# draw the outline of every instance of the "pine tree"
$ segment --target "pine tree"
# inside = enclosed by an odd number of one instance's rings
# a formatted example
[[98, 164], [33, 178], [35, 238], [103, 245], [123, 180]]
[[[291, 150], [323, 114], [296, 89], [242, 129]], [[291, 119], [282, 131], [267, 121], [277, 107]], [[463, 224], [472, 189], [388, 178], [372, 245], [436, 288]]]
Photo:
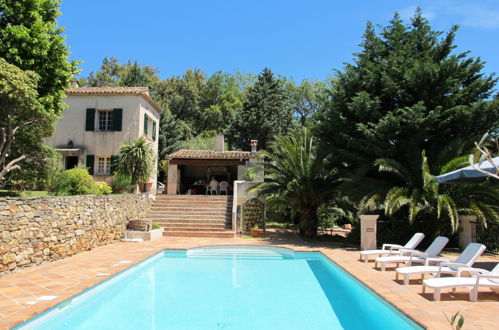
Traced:
[[139, 65], [136, 60], [133, 64], [129, 64], [124, 71], [123, 75], [119, 83], [121, 86], [134, 87], [147, 87], [152, 85], [152, 81], [151, 77], [147, 75], [144, 69]]
[[287, 103], [285, 90], [281, 79], [276, 78], [270, 69], [265, 68], [258, 77], [256, 83], [250, 87], [247, 96], [247, 100], [244, 102], [242, 110], [238, 112], [234, 121], [229, 129], [228, 136], [230, 147], [245, 150], [250, 149], [250, 141], [255, 139], [259, 141], [259, 145], [265, 148], [275, 135], [287, 133], [292, 124], [292, 114], [290, 108]]
[[335, 156], [334, 165], [348, 164], [350, 168], [363, 164], [372, 164], [377, 158], [393, 158], [404, 163], [418, 156], [425, 149], [431, 164], [441, 148], [451, 140], [481, 135], [489, 129], [498, 116], [499, 101], [488, 101], [497, 80], [492, 76], [487, 76], [481, 73], [485, 63], [478, 59], [468, 57], [468, 52], [453, 54], [456, 47], [454, 43], [457, 27], [453, 28], [446, 34], [432, 30], [419, 9], [409, 25], [405, 25], [397, 13], [386, 28], [385, 26], [378, 35], [371, 23], [367, 24], [361, 51], [357, 53], [355, 63], [346, 65], [343, 72], [338, 72], [329, 100], [321, 114], [317, 132], [323, 147], [327, 154]]

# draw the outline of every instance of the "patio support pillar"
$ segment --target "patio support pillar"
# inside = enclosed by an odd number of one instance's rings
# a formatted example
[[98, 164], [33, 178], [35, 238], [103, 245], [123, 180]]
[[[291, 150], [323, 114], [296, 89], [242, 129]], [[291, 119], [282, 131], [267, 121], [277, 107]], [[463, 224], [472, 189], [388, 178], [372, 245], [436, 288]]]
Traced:
[[377, 243], [376, 236], [377, 232], [376, 223], [380, 215], [360, 215], [361, 233], [361, 243], [360, 247], [362, 251], [365, 250], [373, 250], [377, 248]]
[[174, 164], [169, 164], [168, 169], [168, 175], [167, 194], [170, 195], [176, 195], [177, 193], [178, 172], [178, 165]]
[[459, 247], [464, 248], [471, 243], [476, 242], [476, 216], [464, 215], [460, 215], [459, 218], [460, 222], [459, 235]]

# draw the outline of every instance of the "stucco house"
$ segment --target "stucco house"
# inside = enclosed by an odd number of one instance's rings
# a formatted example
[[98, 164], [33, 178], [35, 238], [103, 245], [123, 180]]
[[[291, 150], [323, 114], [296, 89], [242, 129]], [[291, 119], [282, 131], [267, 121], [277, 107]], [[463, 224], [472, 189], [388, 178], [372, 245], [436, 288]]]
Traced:
[[79, 166], [85, 166], [96, 181], [104, 181], [112, 184], [112, 170], [118, 149], [124, 142], [137, 139], [143, 136], [149, 141], [155, 154], [154, 161], [154, 170], [147, 184], [150, 188], [150, 193], [155, 193], [156, 189], [158, 141], [160, 113], [163, 109], [151, 98], [147, 87], [94, 87], [82, 88], [74, 87], [66, 90], [67, 97], [63, 101], [69, 106], [62, 112], [62, 118], [57, 122], [55, 134], [45, 140], [46, 144], [53, 147], [62, 154], [62, 168], [69, 169]]

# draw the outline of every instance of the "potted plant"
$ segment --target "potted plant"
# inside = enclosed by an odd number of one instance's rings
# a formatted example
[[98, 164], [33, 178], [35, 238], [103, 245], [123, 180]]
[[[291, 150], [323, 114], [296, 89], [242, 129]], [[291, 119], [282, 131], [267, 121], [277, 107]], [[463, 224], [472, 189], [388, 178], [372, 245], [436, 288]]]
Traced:
[[260, 229], [257, 223], [255, 223], [255, 224], [251, 229], [251, 236], [255, 238], [258, 238], [263, 236], [263, 229]]

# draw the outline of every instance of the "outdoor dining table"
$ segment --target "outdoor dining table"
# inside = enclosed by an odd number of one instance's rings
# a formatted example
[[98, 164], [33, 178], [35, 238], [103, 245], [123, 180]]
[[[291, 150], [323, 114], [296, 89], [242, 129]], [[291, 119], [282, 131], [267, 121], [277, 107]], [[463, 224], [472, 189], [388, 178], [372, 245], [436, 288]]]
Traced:
[[196, 184], [192, 186], [192, 190], [196, 192], [195, 194], [205, 194], [206, 192], [206, 185], [204, 184]]

